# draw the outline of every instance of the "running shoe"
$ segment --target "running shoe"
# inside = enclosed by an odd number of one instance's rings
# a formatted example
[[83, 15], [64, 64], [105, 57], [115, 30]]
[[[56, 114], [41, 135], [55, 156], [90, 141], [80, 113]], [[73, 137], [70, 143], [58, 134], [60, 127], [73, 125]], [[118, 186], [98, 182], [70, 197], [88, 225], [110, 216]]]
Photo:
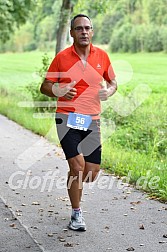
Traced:
[[86, 231], [86, 226], [85, 221], [82, 215], [82, 212], [81, 211], [77, 211], [74, 213], [75, 214], [71, 216], [71, 219], [69, 223], [69, 229], [77, 231]]

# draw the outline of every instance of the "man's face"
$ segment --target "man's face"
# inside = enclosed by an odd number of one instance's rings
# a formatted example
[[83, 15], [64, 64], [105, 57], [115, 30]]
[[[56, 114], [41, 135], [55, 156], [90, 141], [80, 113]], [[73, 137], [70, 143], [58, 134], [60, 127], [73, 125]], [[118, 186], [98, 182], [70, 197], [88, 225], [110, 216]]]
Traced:
[[77, 46], [79, 46], [84, 47], [90, 44], [91, 40], [91, 39], [93, 35], [92, 25], [89, 19], [85, 17], [77, 17], [74, 22], [74, 26], [72, 30], [70, 32], [72, 38], [73, 36], [74, 42]]

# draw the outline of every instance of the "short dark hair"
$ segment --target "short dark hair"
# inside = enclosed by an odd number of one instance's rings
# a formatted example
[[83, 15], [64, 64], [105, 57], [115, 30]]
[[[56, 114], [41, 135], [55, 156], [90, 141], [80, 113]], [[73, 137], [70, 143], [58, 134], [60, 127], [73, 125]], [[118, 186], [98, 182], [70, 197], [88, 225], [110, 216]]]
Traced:
[[75, 28], [74, 27], [74, 22], [76, 18], [81, 17], [85, 17], [89, 19], [91, 23], [91, 20], [87, 15], [83, 14], [78, 14], [72, 18], [71, 23], [71, 29]]

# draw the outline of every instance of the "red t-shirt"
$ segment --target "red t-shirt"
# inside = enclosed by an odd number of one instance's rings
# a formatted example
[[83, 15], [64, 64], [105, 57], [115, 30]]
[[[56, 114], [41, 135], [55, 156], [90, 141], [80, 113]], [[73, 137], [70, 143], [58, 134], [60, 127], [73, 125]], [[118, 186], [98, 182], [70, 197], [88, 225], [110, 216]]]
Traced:
[[90, 115], [97, 115], [101, 112], [100, 105], [100, 101], [98, 93], [101, 88], [100, 83], [103, 79], [109, 82], [116, 77], [115, 75], [108, 56], [106, 52], [101, 49], [96, 47], [91, 44], [90, 53], [88, 57], [86, 63], [86, 67], [83, 63], [78, 54], [77, 54], [73, 45], [70, 47], [58, 53], [52, 62], [47, 72], [46, 79], [59, 83], [60, 88], [61, 87], [73, 81], [77, 81], [75, 87], [77, 90], [77, 95], [71, 100], [67, 100], [63, 97], [59, 97], [57, 103], [57, 108], [56, 112], [68, 114], [68, 112], [73, 112]]

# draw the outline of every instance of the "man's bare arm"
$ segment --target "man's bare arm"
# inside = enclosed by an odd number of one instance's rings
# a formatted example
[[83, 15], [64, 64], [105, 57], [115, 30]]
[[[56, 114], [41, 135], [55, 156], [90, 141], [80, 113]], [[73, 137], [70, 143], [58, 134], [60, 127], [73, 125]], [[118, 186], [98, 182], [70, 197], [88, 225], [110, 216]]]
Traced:
[[117, 90], [117, 82], [114, 78], [113, 81], [112, 79], [110, 83], [107, 82], [107, 85], [108, 97], [113, 95]]
[[54, 82], [50, 81], [51, 80], [44, 79], [44, 80], [40, 88], [40, 91], [41, 93], [46, 95], [50, 97], [56, 97], [56, 95], [54, 87]]
[[72, 100], [77, 93], [76, 87], [75, 89], [74, 87], [77, 81], [74, 81], [70, 83], [66, 83], [64, 87], [61, 88], [55, 85], [57, 84], [49, 80], [45, 79], [41, 86], [40, 91], [42, 93], [50, 97], [63, 97], [68, 100]]

